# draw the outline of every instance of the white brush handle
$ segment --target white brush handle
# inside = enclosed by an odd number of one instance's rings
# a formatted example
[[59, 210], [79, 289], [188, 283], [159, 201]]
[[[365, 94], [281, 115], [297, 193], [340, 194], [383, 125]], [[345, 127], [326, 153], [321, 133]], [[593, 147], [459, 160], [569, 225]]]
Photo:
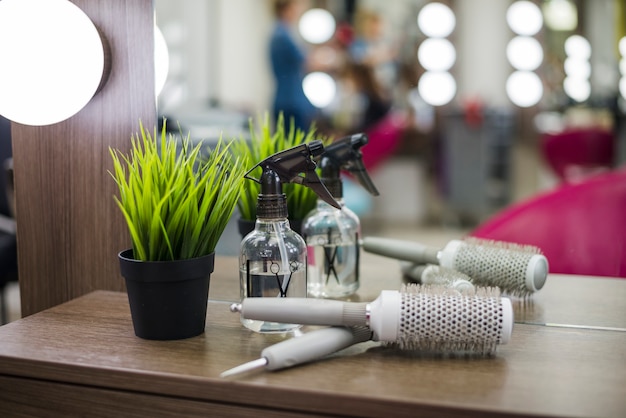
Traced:
[[420, 264], [439, 264], [438, 255], [439, 250], [434, 248], [423, 245], [418, 243], [393, 239], [374, 237], [365, 237], [362, 241], [362, 248], [368, 252], [400, 260], [409, 261]]
[[331, 327], [309, 332], [299, 337], [293, 338], [273, 345], [266, 348], [262, 351], [261, 356], [267, 360], [266, 370], [277, 370], [313, 361], [319, 359], [353, 345], [362, 342], [370, 340], [372, 335], [371, 331], [366, 327]]
[[350, 326], [368, 325], [374, 333], [374, 340], [379, 341], [393, 341], [397, 339], [401, 314], [400, 292], [384, 290], [377, 299], [370, 303], [363, 303], [345, 302], [334, 300], [306, 298], [261, 298], [246, 298], [239, 304], [231, 304], [231, 311], [240, 312], [243, 318], [248, 319], [284, 323], [294, 323], [303, 325]]
[[350, 303], [334, 300], [307, 298], [298, 298], [294, 297], [282, 298], [249, 297], [243, 299], [242, 303], [231, 305], [231, 311], [240, 312], [243, 318], [271, 322], [285, 322], [306, 325], [322, 325], [333, 326], [344, 325], [348, 326], [357, 325], [367, 325], [367, 303]]

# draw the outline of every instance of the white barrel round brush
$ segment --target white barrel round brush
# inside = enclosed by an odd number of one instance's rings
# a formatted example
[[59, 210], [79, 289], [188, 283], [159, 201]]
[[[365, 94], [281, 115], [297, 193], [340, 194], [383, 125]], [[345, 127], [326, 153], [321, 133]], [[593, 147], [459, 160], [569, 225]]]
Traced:
[[464, 295], [441, 286], [424, 286], [410, 283], [398, 291], [385, 290], [381, 292], [380, 297], [369, 303], [346, 302], [335, 300], [304, 298], [246, 298], [242, 302], [231, 305], [231, 311], [241, 313], [243, 318], [276, 322], [298, 323], [303, 325], [366, 326], [372, 330], [372, 340], [395, 344], [406, 349], [442, 352], [458, 352], [467, 351], [484, 354], [494, 354], [497, 345], [508, 343], [513, 327], [513, 309], [509, 299], [501, 297], [497, 288], [480, 288], [472, 295]]
[[527, 296], [542, 288], [547, 278], [548, 272], [548, 261], [539, 248], [532, 246], [499, 241], [491, 241], [475, 238], [468, 238], [464, 240], [452, 240], [442, 249], [437, 249], [413, 242], [386, 238], [372, 237], [365, 237], [362, 242], [362, 248], [368, 252], [400, 260], [408, 261], [418, 264], [433, 264], [456, 270], [469, 276], [475, 286], [492, 287], [499, 287], [503, 293], [516, 296]]

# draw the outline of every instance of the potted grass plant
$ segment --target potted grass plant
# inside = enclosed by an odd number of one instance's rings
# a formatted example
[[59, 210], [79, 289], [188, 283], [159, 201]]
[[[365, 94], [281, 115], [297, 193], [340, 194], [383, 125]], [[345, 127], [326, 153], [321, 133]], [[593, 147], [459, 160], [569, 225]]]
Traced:
[[[231, 143], [232, 153], [248, 162], [249, 169], [259, 162], [276, 153], [315, 140], [320, 140], [328, 144], [328, 138], [317, 136], [314, 124], [306, 132], [296, 127], [292, 119], [288, 126], [282, 113], [277, 116], [273, 129], [269, 116], [259, 117], [256, 124], [252, 118], [249, 123], [249, 138], [240, 138]], [[302, 221], [309, 212], [316, 207], [317, 197], [314, 191], [307, 187], [291, 183], [283, 185], [283, 192], [286, 193], [290, 227], [299, 234]], [[249, 181], [244, 184], [244, 189], [237, 203], [239, 213], [238, 226], [242, 238], [253, 230], [256, 219], [257, 198], [261, 188], [260, 184]], [[252, 177], [260, 178], [262, 168], [258, 167], [251, 173]]]
[[165, 120], [159, 136], [155, 127], [153, 135], [140, 124], [140, 133], [131, 136], [131, 149], [128, 155], [114, 149], [110, 150], [113, 161], [112, 175], [118, 187], [119, 195], [114, 197], [125, 219], [133, 247], [119, 253], [120, 268], [126, 283], [135, 334], [141, 338], [163, 340], [187, 338], [201, 334], [205, 327], [210, 276], [213, 271], [215, 247], [234, 211], [241, 194], [246, 166], [243, 158], [234, 158], [229, 149], [232, 142], [226, 145], [222, 140], [204, 158], [201, 143], [192, 144], [189, 135], [179, 137], [167, 132]]

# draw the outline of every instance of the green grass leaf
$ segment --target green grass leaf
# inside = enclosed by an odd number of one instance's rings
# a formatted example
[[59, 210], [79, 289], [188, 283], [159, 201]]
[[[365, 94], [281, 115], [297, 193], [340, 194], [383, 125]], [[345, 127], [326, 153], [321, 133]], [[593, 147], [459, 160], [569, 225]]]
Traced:
[[126, 221], [133, 248], [135, 258], [140, 260], [159, 261], [194, 258], [212, 253], [230, 218], [242, 193], [247, 163], [244, 158], [233, 157], [228, 145], [220, 138], [215, 149], [210, 151], [205, 163], [201, 160], [202, 142], [193, 145], [189, 135], [178, 137], [167, 133], [165, 120], [160, 135], [155, 129], [152, 134], [140, 124], [139, 133], [132, 136], [129, 156], [115, 149], [109, 149], [113, 162], [113, 169], [110, 173], [118, 188], [119, 196], [113, 196]]

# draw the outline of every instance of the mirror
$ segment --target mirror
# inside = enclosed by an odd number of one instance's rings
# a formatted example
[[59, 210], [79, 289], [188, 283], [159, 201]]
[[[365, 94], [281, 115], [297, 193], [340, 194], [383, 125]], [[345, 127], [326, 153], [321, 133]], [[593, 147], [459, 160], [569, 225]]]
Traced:
[[[613, 165], [624, 162], [624, 107], [618, 108], [619, 58], [617, 46], [618, 34], [624, 35], [624, 21], [616, 18], [623, 3], [616, 0], [549, 0], [534, 2], [542, 12], [544, 25], [534, 37], [542, 48], [543, 58], [535, 71], [541, 92], [539, 104], [513, 105], [504, 86], [514, 69], [506, 56], [507, 44], [515, 35], [504, 18], [512, 2], [474, 1], [442, 1], [454, 11], [457, 26], [447, 38], [457, 51], [450, 72], [457, 86], [451, 102], [441, 106], [426, 104], [416, 87], [425, 70], [417, 61], [418, 47], [426, 38], [417, 26], [417, 17], [426, 0], [387, 1], [383, 0], [323, 1], [307, 1], [308, 7], [326, 8], [335, 16], [340, 37], [356, 36], [360, 10], [375, 11], [383, 20], [382, 33], [384, 40], [393, 46], [395, 79], [392, 85], [393, 108], [411, 119], [411, 129], [402, 133], [397, 147], [371, 174], [385, 198], [368, 200], [355, 186], [352, 191], [358, 204], [365, 230], [378, 233], [384, 225], [392, 234], [415, 237], [416, 229], [423, 238], [443, 245], [450, 238], [466, 233], [498, 210], [554, 187], [559, 181], [546, 163], [540, 148], [541, 134], [569, 126], [599, 126], [616, 133], [617, 149]], [[157, 22], [169, 44], [170, 74], [159, 100], [160, 113], [177, 119], [197, 137], [216, 138], [222, 131], [234, 137], [246, 133], [248, 119], [271, 109], [274, 86], [267, 51], [273, 20], [271, 1], [245, 0], [233, 1], [155, 0]], [[590, 95], [567, 93], [563, 83], [567, 61], [565, 42], [572, 35], [583, 35], [590, 45], [589, 68]], [[358, 105], [356, 97], [347, 95], [341, 104], [334, 103], [318, 112], [323, 117], [320, 126], [332, 134], [345, 132], [353, 115], [345, 111]], [[316, 51], [329, 60], [339, 58], [328, 46], [304, 44], [309, 51]], [[349, 91], [342, 78], [337, 95]], [[331, 73], [338, 79], [346, 75], [336, 68]], [[457, 141], [457, 154], [446, 148]], [[457, 175], [459, 184], [445, 183]], [[477, 141], [473, 146], [461, 147], [469, 141]], [[356, 25], [349, 29], [347, 21]]]

